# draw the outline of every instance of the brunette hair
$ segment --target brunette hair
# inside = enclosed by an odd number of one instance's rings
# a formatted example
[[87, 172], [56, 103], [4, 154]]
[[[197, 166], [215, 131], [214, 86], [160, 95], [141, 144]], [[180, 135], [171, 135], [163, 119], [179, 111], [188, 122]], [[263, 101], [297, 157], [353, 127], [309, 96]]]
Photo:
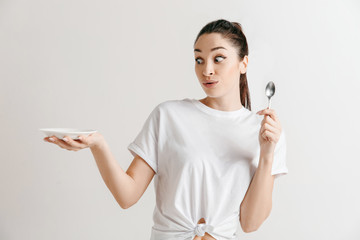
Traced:
[[[230, 22], [224, 19], [220, 19], [208, 23], [201, 29], [196, 38], [194, 43], [194, 47], [197, 41], [200, 36], [206, 33], [220, 33], [224, 38], [229, 40], [232, 44], [238, 51], [239, 61], [242, 61], [245, 55], [249, 53], [247, 41], [242, 29], [242, 25], [237, 22]], [[251, 106], [250, 95], [248, 86], [246, 73], [242, 74], [240, 72], [240, 98], [241, 104], [251, 111]]]

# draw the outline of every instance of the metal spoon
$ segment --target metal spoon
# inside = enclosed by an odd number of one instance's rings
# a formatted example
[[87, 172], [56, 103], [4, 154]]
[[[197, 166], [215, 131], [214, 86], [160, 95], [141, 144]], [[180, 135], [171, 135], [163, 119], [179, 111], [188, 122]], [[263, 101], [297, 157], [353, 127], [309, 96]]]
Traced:
[[268, 109], [270, 109], [271, 103], [271, 97], [274, 95], [275, 91], [275, 84], [271, 81], [269, 82], [268, 83], [266, 87], [265, 92], [265, 93], [268, 98]]

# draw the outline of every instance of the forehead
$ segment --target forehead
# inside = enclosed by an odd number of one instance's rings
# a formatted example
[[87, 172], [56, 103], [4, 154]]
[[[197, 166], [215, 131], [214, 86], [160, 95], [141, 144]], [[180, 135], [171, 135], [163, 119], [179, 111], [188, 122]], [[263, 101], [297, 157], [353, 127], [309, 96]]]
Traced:
[[195, 45], [194, 44], [194, 49], [200, 49], [202, 53], [203, 52], [210, 52], [213, 47], [217, 47], [221, 46], [224, 47], [229, 50], [231, 47], [231, 46], [226, 38], [225, 40], [220, 33], [209, 33], [211, 34], [206, 33], [206, 34], [201, 35], [198, 39]]

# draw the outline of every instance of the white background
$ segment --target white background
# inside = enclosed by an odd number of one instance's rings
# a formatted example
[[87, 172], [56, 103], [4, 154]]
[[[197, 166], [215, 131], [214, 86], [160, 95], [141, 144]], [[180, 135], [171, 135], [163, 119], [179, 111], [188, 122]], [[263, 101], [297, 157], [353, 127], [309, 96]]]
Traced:
[[267, 81], [274, 81], [277, 89], [271, 103], [287, 133], [287, 163], [289, 174], [275, 181], [272, 212], [258, 231], [247, 234], [239, 230], [240, 239], [300, 240], [305, 239], [360, 239], [359, 146], [360, 127], [359, 123], [360, 59], [360, 2], [355, 0], [324, 1], [316, 0], [294, 1], [143, 1], [17, 0], [0, 0], [0, 126], [1, 130], [0, 149], [0, 240], [21, 239], [149, 239], [152, 225], [152, 215], [155, 204], [153, 181], [137, 204], [126, 210], [120, 208], [103, 181], [89, 148], [78, 152], [67, 151], [42, 140], [44, 136], [38, 128], [61, 127], [96, 129], [103, 134], [119, 164], [126, 171], [133, 158], [126, 148], [135, 137], [153, 108], [161, 102], [173, 99], [194, 98], [199, 99], [205, 97], [194, 71], [193, 43], [197, 34], [206, 23], [221, 18], [238, 22], [242, 25], [249, 44], [248, 78], [253, 112], [267, 107], [264, 91]]

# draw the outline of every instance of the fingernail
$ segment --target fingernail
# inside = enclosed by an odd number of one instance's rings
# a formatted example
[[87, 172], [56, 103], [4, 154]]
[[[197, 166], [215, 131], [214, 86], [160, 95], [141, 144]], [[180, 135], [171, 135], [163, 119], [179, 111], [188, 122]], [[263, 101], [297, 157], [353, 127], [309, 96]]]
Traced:
[[49, 138], [50, 141], [53, 142], [54, 142], [54, 139], [53, 138]]
[[66, 142], [70, 141], [66, 138], [64, 138], [62, 139]]

